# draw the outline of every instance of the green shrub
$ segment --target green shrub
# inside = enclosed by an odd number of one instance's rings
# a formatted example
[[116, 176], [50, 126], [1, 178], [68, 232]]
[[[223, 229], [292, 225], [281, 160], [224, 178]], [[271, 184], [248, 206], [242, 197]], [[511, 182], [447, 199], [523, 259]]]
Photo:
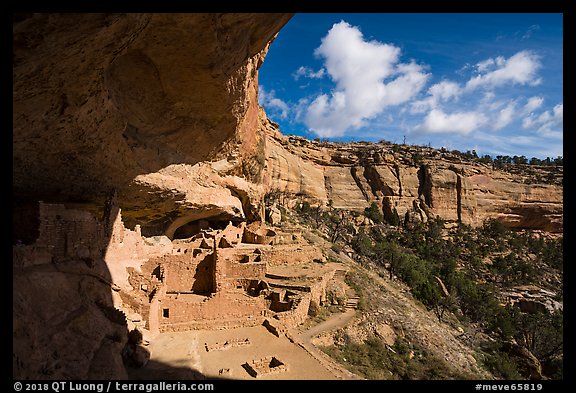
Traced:
[[373, 247], [372, 242], [369, 236], [362, 230], [353, 238], [351, 243], [352, 247], [357, 254], [365, 256], [369, 256], [373, 255]]
[[504, 236], [508, 234], [510, 231], [506, 226], [499, 221], [495, 219], [490, 219], [485, 221], [481, 229], [481, 231], [484, 235], [493, 239], [499, 239]]
[[498, 376], [503, 379], [512, 380], [519, 380], [524, 379], [520, 374], [517, 367], [516, 363], [505, 353], [495, 351], [495, 352], [486, 356], [485, 364], [490, 371]]
[[365, 208], [364, 213], [365, 216], [373, 221], [374, 223], [379, 224], [383, 222], [384, 220], [384, 216], [380, 208], [376, 202], [372, 202], [370, 206], [370, 207]]

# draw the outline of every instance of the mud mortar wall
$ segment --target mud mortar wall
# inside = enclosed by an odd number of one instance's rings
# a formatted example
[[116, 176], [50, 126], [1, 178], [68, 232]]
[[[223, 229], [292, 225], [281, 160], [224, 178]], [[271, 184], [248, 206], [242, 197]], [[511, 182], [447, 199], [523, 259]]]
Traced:
[[[266, 306], [263, 298], [253, 298], [246, 295], [235, 297], [220, 294], [200, 300], [194, 295], [179, 294], [181, 295], [168, 295], [159, 301], [159, 328], [160, 332], [181, 331], [199, 329], [215, 328], [219, 329], [235, 327], [252, 326], [262, 323], [263, 319], [262, 312]], [[169, 310], [166, 315], [165, 310]]]

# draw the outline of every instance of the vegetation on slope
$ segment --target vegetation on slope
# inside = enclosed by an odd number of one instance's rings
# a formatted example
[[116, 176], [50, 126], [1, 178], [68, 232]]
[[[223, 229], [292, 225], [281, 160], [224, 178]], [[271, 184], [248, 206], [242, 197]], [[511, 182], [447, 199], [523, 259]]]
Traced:
[[[439, 321], [451, 324], [455, 321], [468, 332], [473, 332], [469, 342], [477, 352], [477, 358], [495, 376], [503, 379], [534, 378], [562, 379], [563, 375], [563, 311], [540, 308], [525, 312], [507, 299], [507, 292], [519, 286], [535, 285], [556, 294], [554, 300], [562, 302], [563, 239], [529, 231], [512, 231], [493, 219], [477, 229], [460, 223], [448, 226], [440, 219], [431, 220], [426, 223], [412, 222], [403, 227], [384, 224], [382, 213], [375, 204], [365, 210], [364, 215], [371, 220], [369, 225], [357, 225], [359, 213], [332, 208], [314, 207], [305, 202], [296, 206], [294, 219], [324, 234], [333, 244], [333, 251], [351, 251], [354, 259], [360, 266], [374, 270], [383, 278], [400, 281], [408, 286], [413, 297], [435, 313]], [[377, 337], [370, 337], [364, 344], [352, 343], [329, 349], [331, 355], [367, 378], [455, 378], [460, 377], [433, 365], [438, 363], [424, 356], [417, 357], [418, 363], [404, 361], [403, 352], [398, 348], [385, 348]], [[421, 349], [411, 348], [411, 356]]]

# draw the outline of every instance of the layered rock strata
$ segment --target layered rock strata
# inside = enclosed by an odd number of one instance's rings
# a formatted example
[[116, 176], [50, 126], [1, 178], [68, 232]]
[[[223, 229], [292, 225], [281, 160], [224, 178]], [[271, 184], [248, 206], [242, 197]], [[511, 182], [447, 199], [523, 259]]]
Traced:
[[[478, 227], [487, 219], [496, 218], [508, 227], [563, 232], [563, 189], [560, 185], [533, 183], [530, 177], [496, 170], [490, 165], [466, 161], [433, 149], [404, 146], [405, 151], [400, 151], [391, 144], [379, 143], [333, 143], [312, 141], [299, 137], [288, 137], [281, 134], [275, 125], [263, 116], [263, 127], [268, 136], [266, 146], [266, 165], [263, 182], [267, 189], [288, 194], [299, 200], [305, 199], [313, 203], [361, 211], [373, 202], [379, 204], [389, 221], [415, 219], [423, 221], [438, 216], [449, 222], [461, 222]], [[412, 160], [411, 155], [417, 153], [423, 156], [420, 160]]]

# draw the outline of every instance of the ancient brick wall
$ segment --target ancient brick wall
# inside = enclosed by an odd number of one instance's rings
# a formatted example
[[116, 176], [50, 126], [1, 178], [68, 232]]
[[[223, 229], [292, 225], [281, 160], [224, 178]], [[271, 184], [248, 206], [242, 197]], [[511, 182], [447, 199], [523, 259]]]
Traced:
[[32, 265], [61, 262], [73, 259], [85, 260], [88, 265], [94, 265], [94, 260], [102, 258], [103, 251], [107, 245], [104, 237], [104, 231], [102, 223], [93, 217], [91, 213], [82, 210], [68, 209], [62, 204], [47, 204], [39, 201], [38, 210], [38, 238], [31, 244], [14, 247], [13, 262], [15, 267], [24, 267]]
[[219, 291], [234, 288], [238, 279], [253, 279], [257, 280], [264, 279], [267, 267], [259, 251], [234, 248], [219, 248], [217, 251], [217, 265], [216, 278]]
[[278, 319], [288, 327], [294, 327], [304, 322], [308, 315], [310, 304], [313, 302], [319, 305], [325, 300], [326, 294], [326, 286], [328, 282], [335, 274], [335, 270], [330, 270], [322, 276], [311, 282], [307, 285], [289, 285], [291, 284], [282, 285], [276, 284], [270, 286], [279, 288], [283, 287], [288, 288], [292, 291], [298, 291], [297, 295], [291, 296], [292, 302], [291, 308], [287, 311], [278, 312], [274, 317]]
[[240, 223], [238, 227], [235, 226], [230, 222], [225, 229], [222, 230], [219, 237], [223, 237], [231, 244], [236, 244], [242, 241], [243, 236], [246, 224], [245, 222]]
[[89, 212], [78, 210], [66, 209], [65, 205], [53, 204], [45, 204], [41, 202], [39, 207], [40, 217], [40, 235], [36, 243], [40, 245], [54, 245], [53, 252], [56, 261], [66, 257], [95, 258], [100, 258], [102, 253], [103, 248], [108, 245], [102, 243], [104, 237], [102, 224], [92, 216]]
[[253, 360], [249, 362], [244, 363], [242, 366], [250, 375], [256, 378], [266, 375], [280, 373], [288, 371], [288, 366], [274, 356], [269, 356], [264, 358]]
[[105, 260], [111, 275], [114, 282], [124, 289], [129, 290], [127, 268], [141, 269], [142, 265], [148, 260], [160, 256], [172, 253], [172, 244], [168, 238], [164, 236], [160, 236], [149, 238], [141, 237], [140, 228], [137, 224], [134, 231], [125, 228], [121, 215], [120, 210], [113, 224], [111, 238], [105, 254]]
[[321, 260], [323, 256], [321, 250], [313, 246], [278, 245], [273, 248], [267, 249], [262, 249], [263, 258], [272, 266], [284, 264], [294, 264], [310, 262], [316, 259]]
[[193, 329], [234, 327], [245, 326], [253, 326], [262, 322], [265, 303], [263, 298], [245, 296], [230, 296], [226, 294], [217, 294], [203, 299], [198, 299], [197, 295], [189, 295], [185, 294], [173, 295], [168, 294], [159, 300], [158, 313], [159, 331], [180, 331]]
[[226, 276], [229, 278], [242, 278], [259, 279], [263, 279], [266, 273], [266, 263], [262, 262], [256, 262], [242, 263], [232, 262], [226, 261]]
[[213, 253], [208, 250], [198, 249], [199, 253], [171, 255], [163, 257], [163, 264], [165, 275], [166, 292], [193, 292], [199, 294], [207, 294], [215, 292], [215, 269]]
[[334, 276], [336, 270], [330, 270], [325, 274], [318, 280], [310, 285], [310, 289], [311, 301], [315, 302], [317, 305], [321, 305], [324, 302], [326, 294], [326, 287], [328, 283]]
[[311, 298], [310, 293], [302, 293], [293, 299], [292, 308], [288, 311], [277, 313], [275, 316], [275, 318], [279, 319], [286, 327], [291, 328], [295, 327], [299, 325], [304, 322], [307, 317]]

